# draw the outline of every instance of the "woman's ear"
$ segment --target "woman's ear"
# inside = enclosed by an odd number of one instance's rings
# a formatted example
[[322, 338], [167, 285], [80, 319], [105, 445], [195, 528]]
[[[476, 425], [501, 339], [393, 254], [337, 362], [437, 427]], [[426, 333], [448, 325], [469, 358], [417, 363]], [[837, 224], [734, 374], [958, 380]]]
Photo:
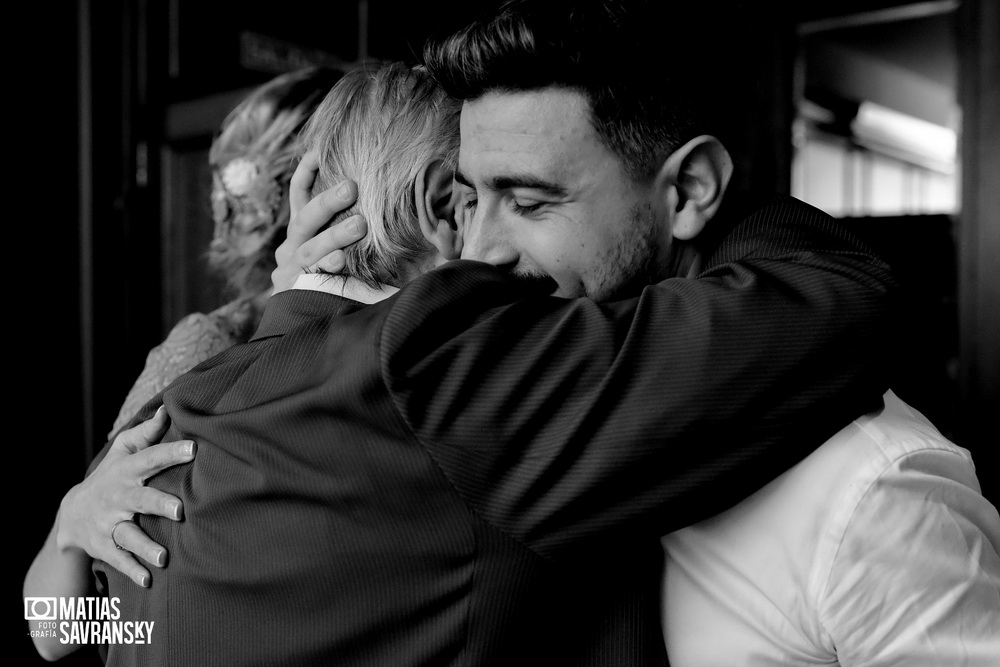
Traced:
[[718, 211], [733, 173], [733, 162], [729, 153], [717, 138], [705, 134], [689, 141], [668, 156], [656, 177], [655, 184], [665, 202], [673, 237], [680, 240], [690, 240], [697, 236]]
[[456, 259], [460, 256], [462, 248], [462, 232], [455, 220], [455, 210], [459, 194], [454, 186], [453, 171], [443, 160], [437, 159], [426, 163], [418, 174], [414, 187], [415, 200], [419, 225], [424, 236], [437, 250], [441, 257], [447, 260]]

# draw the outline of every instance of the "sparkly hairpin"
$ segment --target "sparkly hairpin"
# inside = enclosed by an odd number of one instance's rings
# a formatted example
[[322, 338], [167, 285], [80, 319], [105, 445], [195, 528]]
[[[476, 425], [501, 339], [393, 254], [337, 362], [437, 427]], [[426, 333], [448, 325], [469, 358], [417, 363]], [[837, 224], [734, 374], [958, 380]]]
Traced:
[[258, 251], [275, 230], [282, 219], [279, 214], [283, 198], [283, 186], [273, 173], [280, 166], [268, 162], [261, 156], [234, 158], [215, 174], [216, 185], [212, 195], [213, 217], [215, 221], [215, 239], [222, 240], [239, 255], [246, 256]]
[[238, 158], [229, 162], [224, 168], [221, 173], [222, 182], [228, 193], [236, 197], [243, 197], [249, 194], [253, 188], [254, 183], [260, 174], [260, 169], [257, 163], [246, 158]]

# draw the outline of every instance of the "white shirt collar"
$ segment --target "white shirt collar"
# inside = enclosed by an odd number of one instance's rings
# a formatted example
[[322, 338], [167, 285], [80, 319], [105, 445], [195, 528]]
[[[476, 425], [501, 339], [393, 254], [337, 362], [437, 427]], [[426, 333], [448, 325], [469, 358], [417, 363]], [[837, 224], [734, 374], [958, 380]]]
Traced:
[[292, 288], [324, 292], [366, 304], [376, 303], [398, 292], [398, 288], [387, 285], [381, 285], [376, 289], [353, 277], [332, 276], [325, 274], [300, 274]]

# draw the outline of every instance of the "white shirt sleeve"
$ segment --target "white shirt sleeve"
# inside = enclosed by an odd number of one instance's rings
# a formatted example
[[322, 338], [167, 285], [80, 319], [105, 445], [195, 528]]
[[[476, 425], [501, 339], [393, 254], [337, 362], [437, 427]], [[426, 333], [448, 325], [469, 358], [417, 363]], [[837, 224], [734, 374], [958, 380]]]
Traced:
[[998, 667], [1000, 661], [1000, 519], [996, 509], [982, 496], [971, 463], [957, 454], [940, 451], [918, 451], [900, 458], [876, 480], [858, 504], [843, 535], [820, 598], [820, 618], [834, 645], [841, 665], [914, 665]]

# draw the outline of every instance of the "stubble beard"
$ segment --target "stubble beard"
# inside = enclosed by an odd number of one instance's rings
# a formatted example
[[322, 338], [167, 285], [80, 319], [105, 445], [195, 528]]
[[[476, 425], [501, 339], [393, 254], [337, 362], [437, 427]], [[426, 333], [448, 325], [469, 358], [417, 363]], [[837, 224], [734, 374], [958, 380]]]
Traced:
[[598, 266], [594, 267], [591, 278], [585, 281], [586, 297], [598, 302], [637, 296], [645, 286], [656, 283], [665, 278], [661, 260], [660, 229], [651, 206], [647, 202], [632, 205], [628, 213], [629, 223], [621, 227], [614, 244], [599, 256]]

